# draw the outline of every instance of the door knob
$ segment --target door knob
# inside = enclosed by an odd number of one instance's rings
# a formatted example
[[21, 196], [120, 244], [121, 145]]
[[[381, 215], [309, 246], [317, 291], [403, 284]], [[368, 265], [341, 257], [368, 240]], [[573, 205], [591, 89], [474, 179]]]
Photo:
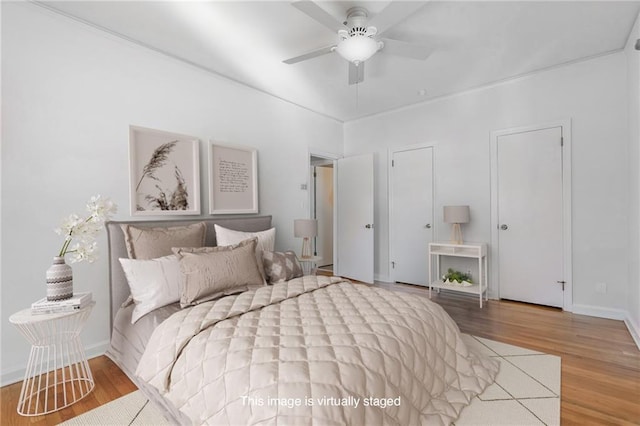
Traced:
[[500, 227], [501, 230], [506, 230], [508, 229], [508, 225], [504, 224], [503, 223]]
[[427, 224], [426, 223], [425, 228], [430, 229], [431, 229], [431, 224]]
[[369, 224], [365, 225], [366, 230], [367, 229], [369, 229], [373, 228], [373, 224]]

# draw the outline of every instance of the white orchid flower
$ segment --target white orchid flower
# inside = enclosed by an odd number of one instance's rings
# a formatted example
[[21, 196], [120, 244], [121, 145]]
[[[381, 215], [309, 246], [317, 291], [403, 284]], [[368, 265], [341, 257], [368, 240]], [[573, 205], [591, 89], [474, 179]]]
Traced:
[[77, 244], [72, 247], [68, 252], [70, 255], [70, 263], [76, 263], [85, 260], [92, 264], [97, 258], [97, 244], [95, 241], [88, 244]]
[[87, 204], [87, 210], [89, 211], [91, 220], [98, 222], [103, 222], [110, 219], [111, 216], [117, 212], [117, 205], [108, 198], [100, 196], [102, 195], [97, 195], [92, 197]]
[[81, 224], [85, 220], [74, 213], [64, 218], [59, 228], [56, 229], [55, 232], [60, 235], [64, 235], [67, 236], [71, 234], [75, 228]]
[[[91, 263], [96, 260], [97, 246], [95, 239], [104, 225], [105, 221], [110, 219], [112, 215], [117, 212], [117, 205], [108, 198], [97, 195], [91, 197], [86, 207], [89, 213], [89, 217], [81, 217], [75, 214], [70, 215], [64, 219], [60, 227], [54, 230], [57, 234], [66, 236], [58, 256], [63, 257], [67, 254], [71, 254], [70, 261], [72, 263], [86, 260]], [[71, 244], [75, 239], [75, 245]]]

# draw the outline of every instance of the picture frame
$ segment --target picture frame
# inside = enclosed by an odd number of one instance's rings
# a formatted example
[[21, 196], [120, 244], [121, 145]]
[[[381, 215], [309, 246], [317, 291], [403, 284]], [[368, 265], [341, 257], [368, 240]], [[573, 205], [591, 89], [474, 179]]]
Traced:
[[258, 203], [258, 183], [257, 152], [254, 148], [221, 144], [210, 140], [208, 157], [209, 171], [209, 214], [253, 214], [259, 212]]
[[200, 196], [199, 141], [196, 137], [135, 126], [130, 126], [129, 150], [130, 182], [130, 210], [132, 216], [154, 216], [199, 215], [201, 211]]

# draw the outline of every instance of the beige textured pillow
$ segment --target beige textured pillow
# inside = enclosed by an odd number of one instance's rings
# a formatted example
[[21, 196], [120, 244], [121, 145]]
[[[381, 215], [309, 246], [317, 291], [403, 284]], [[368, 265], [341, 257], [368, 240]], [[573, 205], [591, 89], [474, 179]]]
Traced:
[[201, 247], [204, 245], [206, 236], [206, 224], [201, 222], [185, 226], [167, 227], [156, 227], [152, 228], [144, 227], [137, 227], [133, 225], [121, 225], [125, 238], [125, 242], [129, 258], [136, 259], [154, 259], [172, 254], [172, 247]]
[[270, 284], [291, 280], [291, 279], [303, 276], [303, 270], [294, 252], [292, 251], [283, 252], [263, 251], [264, 271]]
[[264, 231], [252, 232], [237, 231], [226, 228], [214, 223], [214, 225], [217, 246], [223, 246], [236, 244], [248, 239], [257, 238], [256, 255], [256, 259], [260, 272], [264, 279], [264, 284], [267, 284], [267, 278], [263, 268], [263, 262], [262, 255], [263, 251], [274, 251], [275, 244], [276, 230], [274, 227]]
[[255, 256], [255, 248], [258, 240], [254, 238], [231, 246], [225, 246], [194, 248], [175, 248], [174, 253], [178, 256], [182, 278], [182, 290], [180, 302], [182, 307], [190, 306], [231, 294], [246, 291], [248, 285], [261, 285], [264, 281], [258, 269]]

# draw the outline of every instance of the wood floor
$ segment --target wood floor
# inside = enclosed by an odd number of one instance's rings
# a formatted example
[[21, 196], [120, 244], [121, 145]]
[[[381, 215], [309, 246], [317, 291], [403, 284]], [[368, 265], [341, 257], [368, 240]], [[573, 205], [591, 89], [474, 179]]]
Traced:
[[[623, 322], [570, 314], [556, 309], [504, 301], [491, 301], [481, 310], [478, 305], [477, 298], [443, 292], [434, 295], [433, 300], [441, 305], [458, 324], [463, 332], [560, 356], [562, 360], [561, 418], [562, 425], [640, 425], [640, 354]], [[133, 391], [137, 387], [109, 360], [103, 356], [91, 360], [90, 364], [96, 383], [96, 389], [83, 400], [68, 408], [46, 416], [29, 418], [19, 416], [15, 410], [20, 390], [20, 383], [1, 388], [0, 403], [0, 425], [54, 425]], [[426, 289], [414, 286], [393, 284], [377, 284], [383, 287], [392, 287], [397, 290], [426, 296]]]

